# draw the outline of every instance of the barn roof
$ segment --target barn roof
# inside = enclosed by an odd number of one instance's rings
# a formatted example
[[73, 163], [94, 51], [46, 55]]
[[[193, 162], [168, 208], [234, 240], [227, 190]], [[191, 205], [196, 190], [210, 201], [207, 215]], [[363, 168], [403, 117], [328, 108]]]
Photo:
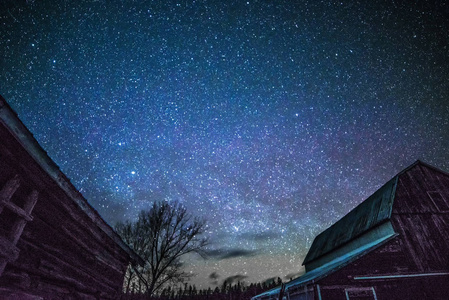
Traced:
[[304, 260], [303, 265], [315, 260], [356, 238], [376, 226], [390, 219], [397, 182], [398, 176], [395, 176], [383, 186], [367, 199], [334, 224], [317, 236], [314, 240], [311, 247]]
[[279, 294], [281, 290], [281, 287], [279, 286], [277, 287], [272, 289], [258, 295], [251, 298], [251, 300], [259, 300], [268, 299], [272, 297], [270, 296], [274, 296]]
[[384, 244], [397, 235], [390, 226], [387, 225], [383, 230], [386, 234], [366, 244], [362, 244], [357, 248], [321, 266], [306, 273], [300, 277], [286, 284], [285, 290], [291, 290], [308, 284], [313, 281], [314, 282], [338, 270], [352, 262], [360, 257]]
[[[316, 237], [303, 263], [306, 267], [306, 273], [300, 277], [286, 284], [285, 289], [290, 295], [298, 289], [302, 289], [310, 283], [314, 283], [323, 278], [346, 266], [366, 254], [383, 245], [398, 235], [390, 222], [397, 185], [399, 177], [417, 166], [432, 169], [449, 177], [449, 174], [435, 167], [418, 160], [400, 172], [373, 194], [337, 222], [321, 233]], [[279, 287], [254, 297], [252, 299], [264, 299], [270, 296], [278, 295], [280, 291]]]
[[373, 194], [342, 218], [318, 235], [314, 240], [311, 247], [303, 261], [303, 265], [307, 265], [316, 260], [337, 249], [364, 234], [364, 233], [390, 219], [393, 206], [398, 178], [403, 174], [418, 165], [428, 168], [447, 175], [449, 174], [433, 166], [418, 160], [400, 172]]
[[[285, 291], [289, 293], [294, 293], [296, 289], [303, 290], [305, 286], [306, 286], [319, 280], [335, 272], [361, 257], [386, 243], [393, 238], [397, 236], [390, 222], [385, 222], [376, 228], [377, 233], [371, 235], [371, 238], [364, 239], [364, 242], [357, 243], [358, 246], [343, 255], [338, 256], [332, 260], [310, 271], [308, 271], [303, 275], [285, 284]], [[281, 292], [281, 287], [277, 287], [254, 297], [253, 296], [252, 300], [274, 299]]]
[[18, 117], [16, 113], [8, 104], [4, 98], [0, 95], [0, 124], [3, 124], [27, 152], [65, 193], [92, 221], [97, 226], [129, 255], [133, 263], [144, 264], [143, 260], [128, 246], [112, 228], [88, 202], [59, 168], [55, 162], [48, 156], [46, 152], [39, 144], [32, 134]]

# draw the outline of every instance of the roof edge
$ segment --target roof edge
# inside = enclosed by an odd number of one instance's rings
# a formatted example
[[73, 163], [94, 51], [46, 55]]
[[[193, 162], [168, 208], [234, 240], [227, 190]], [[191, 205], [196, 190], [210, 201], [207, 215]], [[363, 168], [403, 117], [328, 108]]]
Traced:
[[[376, 193], [385, 188], [392, 183], [391, 199], [390, 200], [394, 202], [398, 180], [398, 174], [389, 180], [370, 195], [364, 200], [356, 206], [330, 226], [325, 229], [316, 236], [306, 256], [303, 261], [302, 265], [305, 266], [306, 264], [319, 259], [322, 257], [335, 250], [336, 248], [331, 249], [328, 251], [323, 253], [317, 257], [311, 258], [309, 254], [310, 250], [317, 239], [321, 236], [325, 234], [333, 228], [339, 226], [340, 221], [348, 216], [360, 207], [367, 201], [373, 197]], [[389, 207], [388, 217], [374, 224], [374, 226], [365, 230], [354, 236], [349, 240], [340, 245], [337, 246], [337, 248], [343, 247], [372, 229], [381, 224], [387, 221], [391, 218], [393, 202]]]
[[405, 173], [414, 167], [418, 165], [421, 165], [434, 170], [441, 173], [446, 175], [449, 176], [449, 172], [445, 171], [434, 166], [419, 159], [401, 171], [395, 176], [397, 176], [401, 175]]
[[[395, 193], [396, 193], [397, 184], [399, 176], [400, 176], [407, 172], [411, 169], [418, 165], [424, 166], [446, 175], [449, 176], [449, 173], [427, 163], [419, 159], [417, 159], [414, 163], [403, 169], [394, 176], [383, 185], [367, 198], [360, 203], [346, 214], [330, 226], [325, 229], [316, 236], [310, 248], [312, 248], [315, 241], [318, 237], [324, 234], [329, 230], [330, 230], [335, 226], [337, 226], [338, 222], [350, 214], [366, 201], [374, 195], [378, 191], [385, 187], [389, 183], [394, 180], [395, 181], [392, 192], [392, 201], [394, 202]], [[324, 253], [318, 257], [310, 259], [308, 252], [302, 264], [308, 263], [320, 258], [325, 255], [332, 250]], [[389, 209], [389, 215], [388, 219], [391, 218], [392, 210], [392, 204]], [[362, 235], [367, 231], [363, 231], [358, 235], [353, 238], [353, 239], [358, 237], [358, 236]], [[342, 244], [339, 247], [351, 242], [352, 239]]]
[[374, 241], [366, 245], [352, 251], [342, 258], [337, 258], [332, 261], [325, 264], [319, 268], [307, 272], [301, 276], [290, 282], [286, 284], [286, 291], [296, 286], [302, 286], [311, 282], [315, 283], [319, 280], [333, 273], [350, 264], [358, 259], [379, 248], [398, 236], [398, 233], [391, 233]]
[[281, 290], [281, 286], [278, 286], [262, 293], [252, 297], [251, 300], [256, 300], [261, 297], [269, 295], [274, 295], [279, 294], [280, 290]]
[[109, 237], [127, 253], [134, 262], [143, 265], [144, 263], [143, 259], [132, 250], [121, 238], [115, 231], [101, 216], [91, 205], [69, 180], [67, 176], [63, 173], [55, 162], [49, 157], [47, 153], [40, 145], [33, 135], [20, 119], [15, 111], [11, 107], [4, 98], [0, 94], [0, 120], [8, 130], [22, 146], [25, 150], [63, 191], [93, 222]]

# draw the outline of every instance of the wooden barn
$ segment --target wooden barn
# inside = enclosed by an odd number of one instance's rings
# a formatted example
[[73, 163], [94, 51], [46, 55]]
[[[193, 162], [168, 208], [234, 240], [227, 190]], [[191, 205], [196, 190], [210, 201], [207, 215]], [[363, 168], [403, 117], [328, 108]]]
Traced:
[[130, 249], [82, 196], [40, 146], [4, 99], [0, 95], [0, 299], [118, 299], [121, 294], [125, 272], [129, 263], [143, 263], [141, 259]]
[[253, 300], [284, 299], [294, 300], [299, 299], [315, 299], [319, 300], [336, 299], [449, 299], [449, 174], [425, 163], [417, 161], [394, 177], [367, 199], [330, 227], [316, 237], [303, 263], [307, 272], [302, 276], [280, 287], [254, 297]]

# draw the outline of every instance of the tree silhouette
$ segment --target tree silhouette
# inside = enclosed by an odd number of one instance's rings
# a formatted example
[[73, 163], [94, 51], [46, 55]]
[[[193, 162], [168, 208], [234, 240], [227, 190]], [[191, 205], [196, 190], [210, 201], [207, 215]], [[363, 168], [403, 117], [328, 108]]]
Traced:
[[126, 274], [124, 286], [126, 292], [136, 292], [136, 290], [132, 290], [133, 284], [132, 283], [137, 282], [148, 296], [152, 296], [169, 283], [174, 285], [181, 283], [192, 275], [183, 271], [180, 258], [186, 254], [191, 253], [196, 253], [204, 257], [204, 249], [207, 244], [207, 239], [199, 237], [205, 230], [205, 224], [204, 220], [192, 217], [179, 203], [170, 203], [165, 202], [155, 202], [150, 210], [140, 212], [137, 221], [133, 222], [117, 223], [116, 227], [116, 231], [122, 238], [145, 262], [145, 266], [130, 266]]

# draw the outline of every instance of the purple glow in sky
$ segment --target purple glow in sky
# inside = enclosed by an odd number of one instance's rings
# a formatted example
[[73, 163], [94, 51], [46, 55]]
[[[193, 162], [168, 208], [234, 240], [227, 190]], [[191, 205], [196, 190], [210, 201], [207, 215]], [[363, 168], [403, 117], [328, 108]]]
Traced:
[[315, 235], [340, 218], [402, 169], [419, 159], [445, 170], [449, 170], [449, 7], [442, 2], [423, 4], [400, 1], [182, 1], [7, 1], [0, 2], [0, 91], [43, 147], [89, 201], [109, 223], [136, 217], [139, 210], [149, 207], [154, 200], [180, 201], [193, 214], [208, 219], [208, 234], [212, 240], [209, 260], [190, 258], [185, 267], [198, 275], [192, 281], [202, 287], [213, 286], [232, 276], [251, 283], [278, 276], [285, 279], [301, 272], [301, 263]]

